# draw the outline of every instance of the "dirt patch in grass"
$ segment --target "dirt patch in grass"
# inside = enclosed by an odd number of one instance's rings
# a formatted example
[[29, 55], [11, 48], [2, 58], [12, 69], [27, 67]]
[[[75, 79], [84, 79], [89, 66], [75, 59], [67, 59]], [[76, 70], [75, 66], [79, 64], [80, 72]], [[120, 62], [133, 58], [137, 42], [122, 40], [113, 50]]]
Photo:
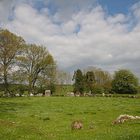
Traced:
[[12, 126], [16, 126], [16, 123], [11, 121], [5, 120], [0, 120], [0, 125], [3, 126], [11, 127]]

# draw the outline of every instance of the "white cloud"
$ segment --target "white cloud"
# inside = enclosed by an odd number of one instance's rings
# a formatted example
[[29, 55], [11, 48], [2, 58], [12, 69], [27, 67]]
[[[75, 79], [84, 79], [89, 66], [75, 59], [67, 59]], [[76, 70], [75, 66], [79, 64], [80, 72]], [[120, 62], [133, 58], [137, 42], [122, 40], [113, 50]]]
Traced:
[[[62, 13], [62, 9], [65, 11], [64, 7], [58, 11], [56, 14], [50, 15], [49, 10], [47, 7], [42, 10], [42, 12], [38, 11], [34, 8], [28, 4], [21, 4], [16, 5], [14, 12], [15, 17], [13, 21], [9, 21], [5, 26], [12, 31], [24, 37], [28, 42], [32, 42], [46, 45], [49, 50], [53, 55], [57, 61], [60, 66], [68, 70], [72, 70], [79, 67], [86, 67], [89, 65], [98, 66], [110, 71], [113, 71], [120, 68], [128, 68], [132, 70], [140, 75], [138, 71], [140, 64], [139, 59], [140, 61], [140, 22], [139, 18], [140, 10], [140, 6], [133, 6], [129, 14], [127, 15], [121, 14], [117, 14], [113, 16], [106, 14], [102, 7], [98, 5], [91, 10], [81, 9], [75, 13], [69, 11], [68, 17], [71, 12], [71, 17], [64, 21], [60, 24], [56, 24], [61, 20], [58, 18], [61, 14], [65, 17]], [[130, 25], [133, 19], [137, 19], [137, 24], [133, 25], [134, 27], [130, 29]], [[78, 24], [80, 27], [78, 31], [74, 32]], [[130, 17], [132, 13], [135, 17]]]
[[74, 13], [76, 13], [80, 11], [81, 9], [84, 10], [88, 10], [92, 8], [95, 4], [95, 2], [98, 0], [49, 0], [45, 3], [49, 4], [53, 4], [55, 7], [57, 11], [57, 12], [54, 17], [55, 17], [55, 20], [64, 21], [64, 22], [70, 19], [71, 19], [71, 15]]
[[139, 21], [140, 19], [140, 2], [138, 2], [132, 6], [131, 11], [132, 9], [134, 16], [135, 14], [136, 19], [137, 17]]
[[15, 0], [10, 0], [12, 1], [6, 0], [0, 0], [0, 23], [3, 24], [8, 21], [8, 19], [11, 13], [9, 12], [12, 10], [14, 3]]

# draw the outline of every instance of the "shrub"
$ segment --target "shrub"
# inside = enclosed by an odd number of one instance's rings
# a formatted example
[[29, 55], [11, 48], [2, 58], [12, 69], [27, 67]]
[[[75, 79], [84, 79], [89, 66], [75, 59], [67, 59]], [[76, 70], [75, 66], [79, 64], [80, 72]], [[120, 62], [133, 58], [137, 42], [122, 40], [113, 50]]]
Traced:
[[93, 87], [92, 92], [94, 94], [102, 94], [104, 92], [104, 88], [100, 86], [97, 86], [97, 85]]

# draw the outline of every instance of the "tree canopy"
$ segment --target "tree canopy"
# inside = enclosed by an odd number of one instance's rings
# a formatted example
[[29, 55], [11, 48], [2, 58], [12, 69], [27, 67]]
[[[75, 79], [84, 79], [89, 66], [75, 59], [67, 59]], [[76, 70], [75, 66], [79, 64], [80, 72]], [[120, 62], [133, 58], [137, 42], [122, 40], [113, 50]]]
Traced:
[[20, 37], [12, 33], [7, 30], [5, 30], [1, 29], [0, 32], [0, 70], [2, 79], [4, 83], [5, 90], [5, 94], [9, 93], [8, 92], [8, 80], [10, 72], [10, 71], [13, 67], [15, 63], [16, 54], [17, 55], [19, 54], [24, 43], [25, 43], [22, 37]]
[[117, 93], [126, 94], [131, 93], [129, 94], [137, 93], [138, 85], [138, 79], [136, 77], [131, 71], [127, 70], [118, 70], [120, 71], [116, 71], [114, 77], [112, 84], [113, 91]]
[[18, 63], [21, 70], [24, 72], [25, 76], [27, 79], [29, 87], [29, 92], [34, 94], [35, 92], [35, 85], [38, 78], [39, 74], [49, 68], [54, 64], [54, 62], [53, 58], [46, 49], [45, 47], [34, 45], [36, 44], [29, 44], [24, 47], [24, 52], [21, 56], [17, 57], [19, 63]]
[[73, 80], [75, 81], [74, 84], [74, 92], [77, 93], [77, 92], [81, 94], [81, 96], [84, 92], [84, 86], [85, 88], [84, 83], [84, 77], [82, 72], [79, 68], [78, 70], [74, 72]]
[[93, 71], [88, 71], [85, 76], [85, 88], [87, 92], [89, 92], [93, 93], [93, 89], [95, 82], [95, 76]]

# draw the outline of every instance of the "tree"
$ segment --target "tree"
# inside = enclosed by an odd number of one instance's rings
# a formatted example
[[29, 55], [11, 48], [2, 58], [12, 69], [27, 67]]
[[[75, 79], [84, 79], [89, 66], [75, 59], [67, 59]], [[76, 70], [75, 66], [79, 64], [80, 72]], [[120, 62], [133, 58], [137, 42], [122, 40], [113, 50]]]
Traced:
[[82, 95], [84, 92], [84, 87], [85, 87], [84, 83], [85, 85], [84, 81], [84, 77], [81, 70], [79, 68], [78, 70], [74, 72], [73, 80], [75, 80], [74, 87], [74, 92], [77, 93], [78, 92]]
[[[27, 85], [25, 80], [26, 76], [25, 77], [26, 73], [23, 72], [22, 70], [19, 70], [19, 69], [12, 72], [12, 85], [16, 85], [15, 88], [13, 86], [10, 86], [10, 87], [13, 87], [12, 89], [12, 92], [13, 92], [12, 95], [14, 95], [15, 96], [15, 94], [19, 94], [19, 96], [22, 96], [25, 93], [25, 91], [27, 91], [28, 90]], [[10, 88], [10, 91], [11, 91], [11, 88]], [[15, 89], [13, 90], [13, 88]], [[14, 93], [15, 92], [15, 93]]]
[[132, 94], [137, 93], [138, 85], [138, 79], [136, 77], [131, 71], [127, 70], [120, 70], [116, 72], [115, 73], [115, 74], [112, 84], [113, 91], [117, 93], [128, 94], [126, 93]]
[[100, 86], [100, 91], [106, 92], [107, 93], [111, 92], [112, 85], [111, 87], [112, 79], [112, 77], [109, 72], [105, 71], [101, 69], [97, 69], [94, 71], [95, 77], [96, 85], [99, 89]]
[[19, 54], [24, 43], [24, 42], [23, 38], [20, 37], [12, 33], [7, 30], [5, 30], [1, 29], [0, 32], [0, 70], [3, 82], [4, 82], [4, 91], [6, 95], [7, 95], [9, 91], [8, 88], [8, 79], [11, 71], [15, 63], [16, 54], [17, 55]]
[[95, 81], [95, 76], [93, 72], [94, 71], [88, 71], [85, 76], [85, 84], [87, 92], [91, 92], [92, 93], [93, 92], [93, 88]]
[[27, 80], [29, 89], [29, 94], [31, 93], [35, 94], [35, 86], [40, 73], [42, 72], [53, 65], [54, 65], [54, 61], [52, 56], [50, 54], [46, 49], [45, 47], [34, 45], [36, 44], [29, 44], [27, 45], [26, 45], [24, 49], [24, 53], [16, 59], [18, 59], [20, 69], [23, 71]]
[[55, 92], [56, 78], [56, 65], [54, 64], [55, 65], [51, 65], [49, 66], [45, 69], [38, 75], [37, 84], [38, 89], [40, 93], [46, 92], [45, 91], [46, 89], [51, 90], [51, 94], [53, 94]]
[[100, 68], [98, 68], [90, 66], [89, 68], [88, 66], [88, 68], [84, 70], [84, 74], [85, 73], [89, 71], [92, 71], [94, 74], [95, 78], [94, 89], [93, 87], [94, 93], [97, 93], [97, 91], [100, 91], [100, 94], [102, 92], [106, 92], [107, 93], [111, 92], [112, 84], [111, 86], [112, 81], [112, 77], [109, 72], [105, 71]]

